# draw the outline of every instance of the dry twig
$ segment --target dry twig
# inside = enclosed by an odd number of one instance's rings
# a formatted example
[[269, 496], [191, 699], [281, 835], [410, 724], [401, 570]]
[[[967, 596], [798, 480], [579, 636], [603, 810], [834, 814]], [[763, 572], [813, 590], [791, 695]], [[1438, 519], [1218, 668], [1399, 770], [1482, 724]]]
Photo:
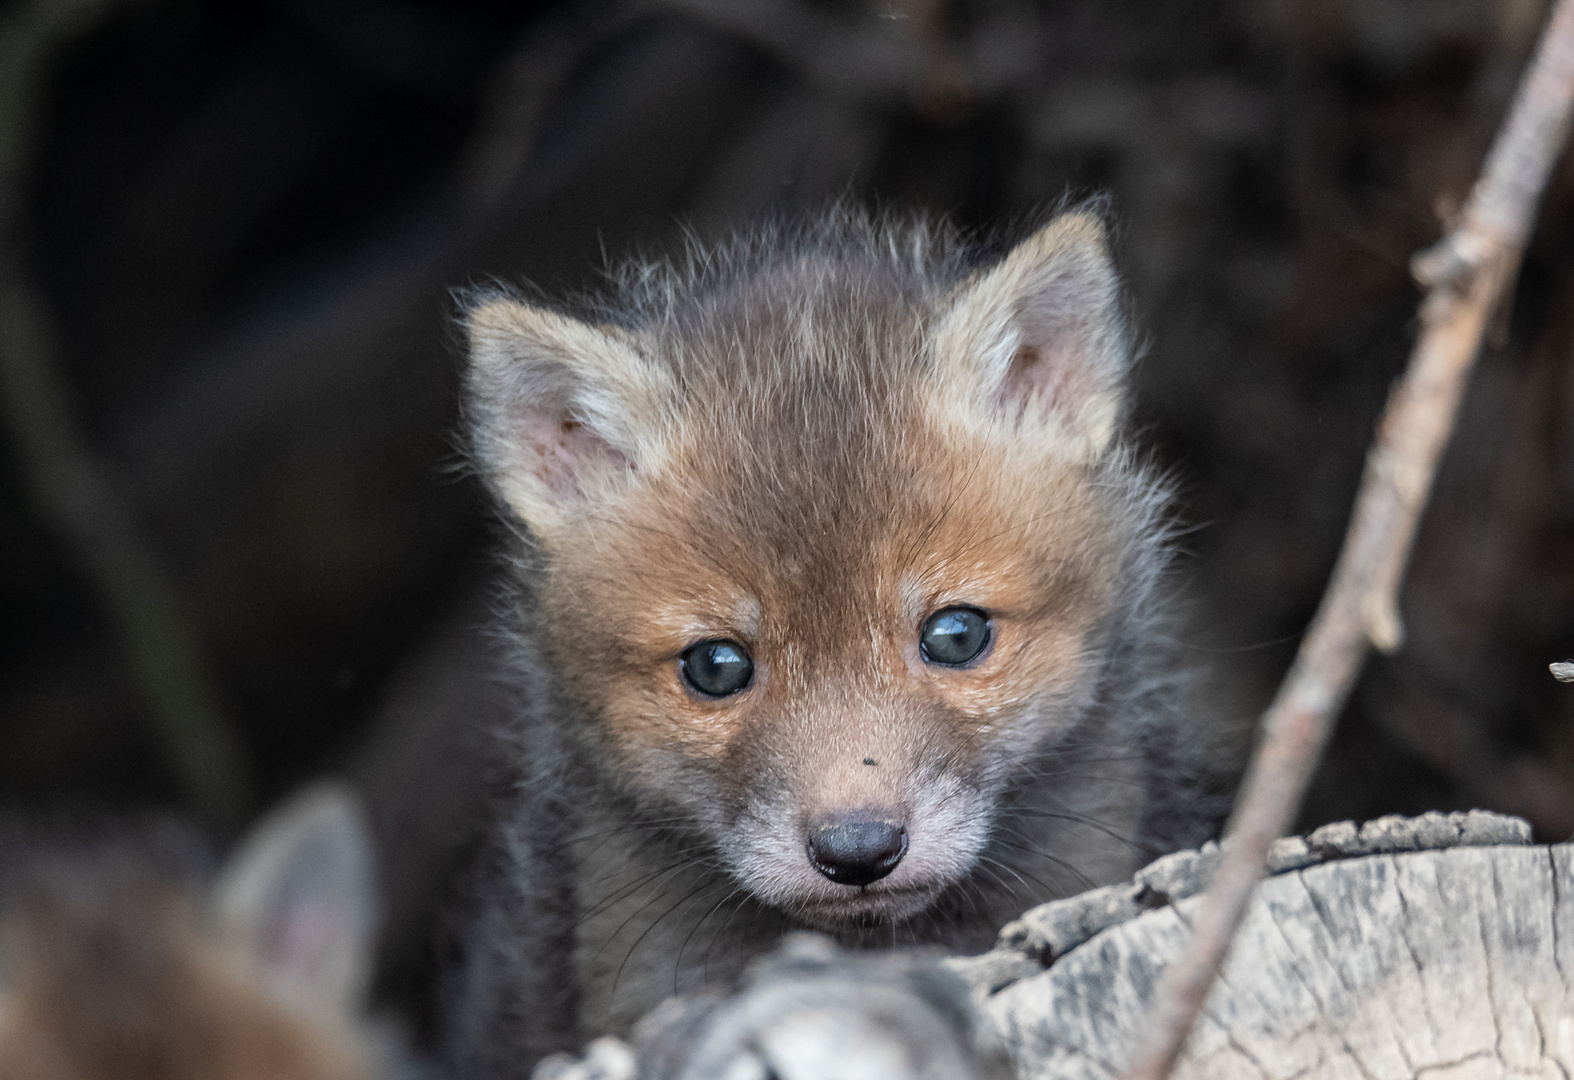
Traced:
[[1395, 600], [1418, 523], [1482, 337], [1520, 263], [1541, 191], [1565, 141], [1574, 94], [1574, 0], [1559, 0], [1467, 206], [1450, 235], [1414, 260], [1413, 273], [1427, 291], [1420, 310], [1421, 332], [1406, 372], [1382, 416], [1338, 565], [1286, 679], [1262, 720], [1263, 736], [1226, 832], [1225, 855], [1199, 911], [1187, 947], [1161, 980], [1145, 1036], [1127, 1076], [1131, 1080], [1164, 1080], [1178, 1060], [1262, 873], [1269, 847], [1288, 828], [1338, 712], [1347, 698], [1370, 643], [1388, 653], [1403, 639]]

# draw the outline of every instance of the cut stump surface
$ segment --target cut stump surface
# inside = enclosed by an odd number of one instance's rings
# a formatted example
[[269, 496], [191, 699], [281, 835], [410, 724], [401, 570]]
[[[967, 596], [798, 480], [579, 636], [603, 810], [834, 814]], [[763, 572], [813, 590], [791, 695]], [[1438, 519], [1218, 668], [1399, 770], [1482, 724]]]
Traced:
[[[1574, 1070], [1574, 847], [1515, 844], [1365, 855], [1288, 871], [1263, 882], [1176, 1074], [1177, 1079], [1390, 1080], [1531, 1077], [1567, 1080]], [[1105, 1080], [1119, 1076], [1133, 1047], [1159, 976], [1180, 951], [1200, 896], [1192, 896], [1142, 913], [1092, 936], [1037, 974], [1016, 980], [985, 998], [984, 1011], [1008, 1046], [1021, 1080]]]

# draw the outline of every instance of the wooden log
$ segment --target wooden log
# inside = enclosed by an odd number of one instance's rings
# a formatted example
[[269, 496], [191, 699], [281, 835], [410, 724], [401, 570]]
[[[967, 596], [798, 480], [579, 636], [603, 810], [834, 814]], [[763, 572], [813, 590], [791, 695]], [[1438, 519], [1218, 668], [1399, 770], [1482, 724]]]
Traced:
[[[1574, 845], [1537, 846], [1521, 843], [1372, 854], [1289, 870], [1263, 882], [1175, 1075], [1184, 1078], [1370, 1078], [1568, 1077], [1574, 1062]], [[979, 985], [984, 1015], [1006, 1044], [1021, 1080], [1116, 1077], [1135, 1051], [1158, 979], [1182, 949], [1201, 896], [1194, 895], [1144, 912], [1052, 958], [1049, 969], [993, 992]], [[1012, 930], [1019, 945], [1037, 941], [1020, 926]], [[1360, 831], [1346, 824], [1344, 834], [1360, 848]], [[1318, 834], [1312, 834], [1305, 855], [1317, 858]], [[1042, 927], [1054, 921], [1040, 917], [1023, 921]]]

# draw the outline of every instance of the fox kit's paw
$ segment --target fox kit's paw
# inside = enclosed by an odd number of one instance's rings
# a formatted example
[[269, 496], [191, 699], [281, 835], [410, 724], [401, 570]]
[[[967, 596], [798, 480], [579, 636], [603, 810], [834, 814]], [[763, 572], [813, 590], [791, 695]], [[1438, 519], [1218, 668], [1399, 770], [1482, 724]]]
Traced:
[[531, 1073], [532, 1080], [635, 1080], [637, 1073], [637, 1062], [633, 1049], [623, 1040], [607, 1035], [587, 1045], [583, 1058], [561, 1053], [552, 1055], [542, 1060]]
[[551, 1059], [538, 1068], [535, 1080], [631, 1080], [636, 1075], [661, 1080], [993, 1080], [1010, 1074], [987, 1031], [978, 1025], [965, 982], [929, 959], [904, 954], [848, 954], [817, 934], [791, 935], [780, 951], [754, 965], [746, 988], [731, 998], [670, 999], [640, 1022], [635, 1033], [636, 1051], [618, 1040], [604, 1039], [592, 1044], [582, 1060]]

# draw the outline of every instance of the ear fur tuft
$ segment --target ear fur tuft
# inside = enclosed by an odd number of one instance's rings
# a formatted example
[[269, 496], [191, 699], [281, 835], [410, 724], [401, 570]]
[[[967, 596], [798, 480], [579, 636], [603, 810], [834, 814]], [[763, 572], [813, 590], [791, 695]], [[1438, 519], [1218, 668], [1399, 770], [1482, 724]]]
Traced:
[[1122, 409], [1122, 385], [1130, 360], [1130, 348], [1121, 306], [1119, 281], [1109, 254], [1104, 224], [1090, 212], [1073, 212], [1058, 217], [1009, 252], [1002, 262], [965, 285], [941, 320], [932, 343], [949, 401], [967, 401], [973, 418], [994, 429], [1054, 439], [1076, 456], [1095, 458], [1111, 444]]
[[633, 471], [653, 463], [677, 387], [671, 373], [642, 357], [631, 337], [615, 329], [598, 327], [505, 297], [493, 296], [470, 309], [463, 320], [471, 352], [467, 389], [474, 452], [503, 501], [546, 543], [565, 522], [612, 490]]

